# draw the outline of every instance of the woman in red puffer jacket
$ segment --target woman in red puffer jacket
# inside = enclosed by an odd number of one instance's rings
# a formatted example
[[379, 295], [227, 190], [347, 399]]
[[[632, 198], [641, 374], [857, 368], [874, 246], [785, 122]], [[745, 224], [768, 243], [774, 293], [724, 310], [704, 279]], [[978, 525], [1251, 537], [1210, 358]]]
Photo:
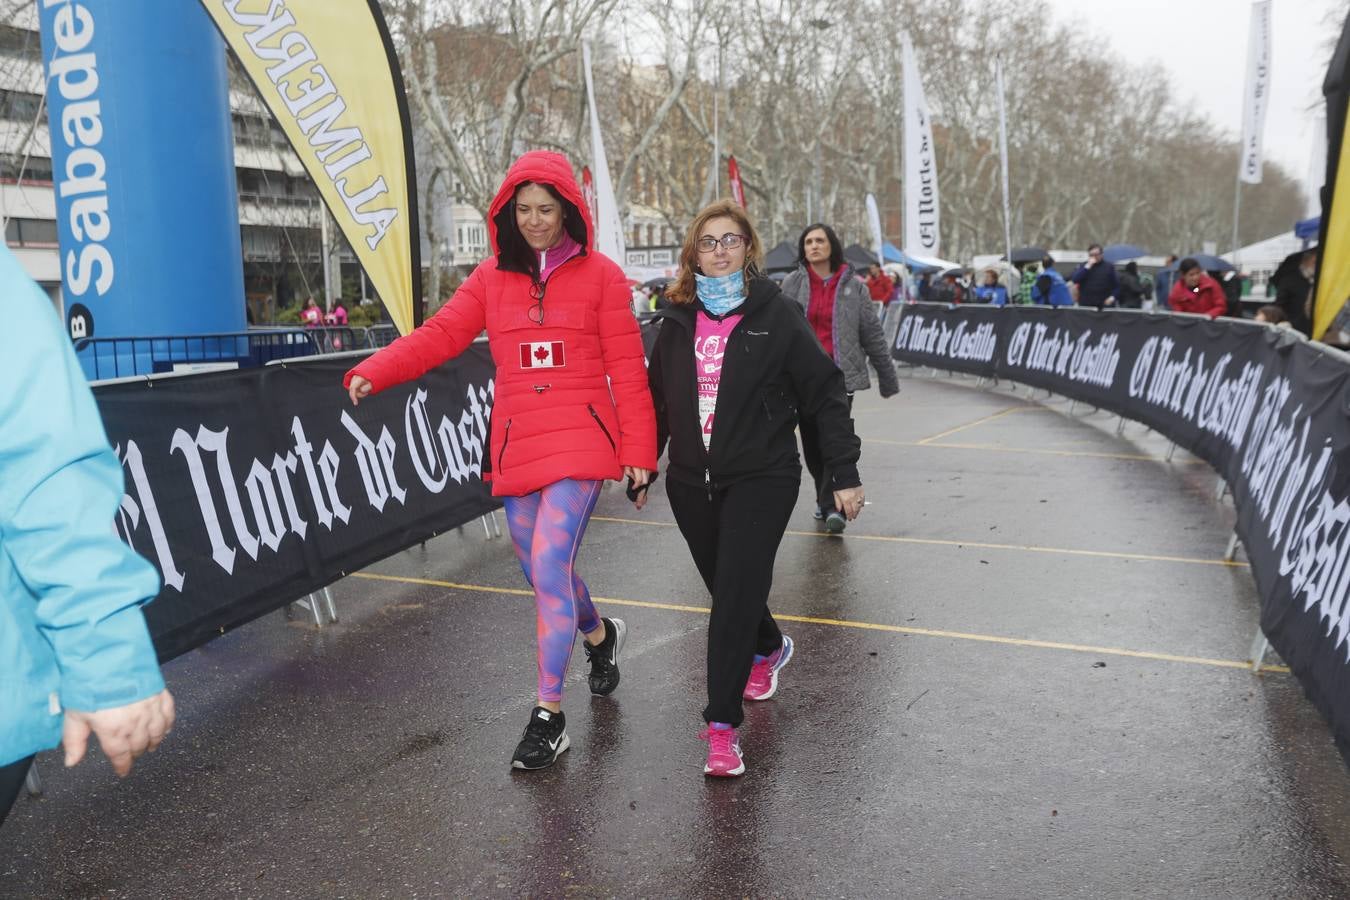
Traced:
[[461, 353], [485, 328], [497, 371], [489, 450], [493, 494], [504, 498], [509, 529], [527, 580], [535, 590], [538, 621], [538, 700], [512, 761], [513, 768], [536, 769], [551, 765], [569, 745], [561, 710], [562, 684], [576, 631], [582, 631], [591, 668], [590, 690], [608, 695], [619, 683], [618, 658], [627, 631], [622, 620], [599, 617], [574, 566], [581, 538], [603, 481], [627, 476], [636, 487], [647, 484], [656, 465], [655, 421], [640, 337], [625, 276], [617, 264], [592, 249], [593, 227], [568, 160], [560, 154], [534, 150], [515, 161], [490, 207], [488, 229], [495, 257], [481, 263], [453, 296], [426, 324], [355, 366], [343, 381], [353, 401], [414, 378]]

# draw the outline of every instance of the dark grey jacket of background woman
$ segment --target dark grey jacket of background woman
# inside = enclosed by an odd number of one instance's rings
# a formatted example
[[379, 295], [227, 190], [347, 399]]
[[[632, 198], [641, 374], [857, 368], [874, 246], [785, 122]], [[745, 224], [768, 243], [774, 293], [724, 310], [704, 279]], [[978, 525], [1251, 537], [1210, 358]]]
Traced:
[[[877, 373], [881, 397], [888, 397], [899, 393], [898, 377], [890, 356], [882, 328], [866, 285], [854, 277], [852, 269], [846, 265], [840, 271], [835, 293], [832, 330], [834, 346], [833, 355], [845, 378], [846, 388], [850, 393], [868, 389], [870, 385], [867, 364], [869, 360]], [[810, 298], [810, 280], [805, 268], [801, 266], [785, 278], [781, 286], [782, 293], [798, 303], [804, 313], [807, 309]]]
[[1144, 294], [1141, 280], [1136, 272], [1125, 269], [1119, 273], [1119, 302], [1121, 307], [1137, 309], [1141, 307]]

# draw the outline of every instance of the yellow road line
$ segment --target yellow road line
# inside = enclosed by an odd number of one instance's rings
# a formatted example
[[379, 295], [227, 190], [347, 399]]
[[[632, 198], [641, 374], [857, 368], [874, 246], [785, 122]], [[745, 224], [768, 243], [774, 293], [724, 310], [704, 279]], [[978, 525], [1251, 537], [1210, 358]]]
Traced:
[[1019, 405], [1008, 408], [946, 431], [919, 440], [918, 444], [923, 445], [939, 439], [979, 425], [984, 424], [1010, 414], [1022, 410], [1040, 408], [1030, 405]]
[[[851, 540], [1024, 552], [1152, 562], [1178, 563], [1217, 566], [1231, 568], [1247, 568], [1248, 564], [1244, 562], [1213, 559], [1063, 548], [971, 541], [859, 534], [850, 531], [847, 540]], [[596, 515], [589, 520], [620, 524], [656, 527], [678, 527], [672, 522], [648, 521]], [[833, 538], [825, 533], [787, 530], [786, 535], [816, 538]]]
[[[1089, 451], [1073, 451], [1033, 448], [1019, 448], [988, 444], [912, 442], [863, 437], [862, 442], [896, 446], [1007, 452], [1010, 453], [1103, 459], [1111, 459], [1155, 462], [1166, 465], [1167, 461], [1164, 457], [1148, 455]], [[1181, 461], [1180, 465], [1208, 465], [1203, 460], [1193, 458]]]
[[[1014, 638], [946, 630], [853, 621], [849, 620], [774, 613], [775, 620], [919, 636], [981, 642], [1001, 645], [1065, 651], [1093, 655], [1103, 655], [1235, 669], [1250, 668], [1250, 662], [1039, 640]], [[459, 583], [431, 579], [358, 572], [348, 576], [381, 581], [432, 586], [465, 591], [522, 596], [534, 596], [531, 590]], [[592, 596], [592, 600], [598, 603], [707, 615], [711, 610], [704, 607], [627, 599]], [[1284, 666], [1265, 665], [1262, 672], [1288, 673], [1289, 669]]]

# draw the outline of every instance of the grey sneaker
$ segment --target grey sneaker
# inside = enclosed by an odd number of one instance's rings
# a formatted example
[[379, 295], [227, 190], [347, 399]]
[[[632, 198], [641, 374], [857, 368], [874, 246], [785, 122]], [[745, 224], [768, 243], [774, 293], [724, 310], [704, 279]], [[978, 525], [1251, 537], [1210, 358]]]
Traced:
[[847, 522], [844, 516], [840, 512], [831, 510], [827, 515], [825, 519], [825, 527], [828, 534], [835, 535], [839, 535], [843, 533], [846, 527]]

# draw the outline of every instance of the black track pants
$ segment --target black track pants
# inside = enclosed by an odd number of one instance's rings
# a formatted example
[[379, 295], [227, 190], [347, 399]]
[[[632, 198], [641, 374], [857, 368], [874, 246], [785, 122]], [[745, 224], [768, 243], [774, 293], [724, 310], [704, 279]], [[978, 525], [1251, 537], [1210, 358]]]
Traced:
[[704, 720], [740, 725], [743, 717], [741, 699], [755, 654], [768, 655], [779, 648], [782, 636], [767, 607], [775, 556], [800, 490], [799, 480], [787, 478], [742, 480], [709, 496], [706, 489], [668, 481], [666, 491], [677, 522], [712, 598], [708, 637], [707, 666], [708, 704], [704, 712]]

